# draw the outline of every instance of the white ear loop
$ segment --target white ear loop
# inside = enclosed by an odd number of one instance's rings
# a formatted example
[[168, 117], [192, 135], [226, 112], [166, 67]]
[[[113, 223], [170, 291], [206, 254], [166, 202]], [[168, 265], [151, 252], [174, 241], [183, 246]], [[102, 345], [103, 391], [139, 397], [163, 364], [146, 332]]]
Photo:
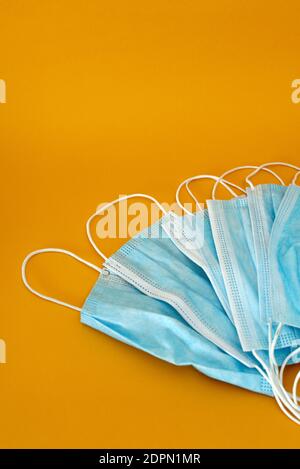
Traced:
[[[229, 186], [235, 187], [237, 189], [241, 192], [245, 194], [246, 194], [246, 191], [238, 185], [228, 181], [223, 178], [218, 177], [214, 176], [214, 181], [218, 180], [220, 184], [222, 184], [234, 197], [238, 197], [238, 193], [237, 195], [233, 190], [231, 190]], [[197, 201], [196, 197], [195, 196], [192, 192], [189, 186], [189, 185], [194, 179], [193, 177], [192, 180], [187, 180], [186, 184], [186, 188], [192, 198], [196, 201]], [[196, 176], [196, 179], [202, 179], [202, 177]]]
[[[291, 352], [285, 359], [280, 369], [279, 376], [280, 381], [283, 385], [284, 374], [286, 367], [288, 363], [292, 358], [300, 353], [300, 347], [298, 347], [298, 348]], [[300, 399], [297, 395], [297, 390], [300, 378], [300, 370], [297, 374], [293, 384], [292, 394], [288, 393], [288, 395], [292, 397], [294, 402], [297, 406], [300, 401]]]
[[[289, 399], [291, 403], [294, 407], [296, 409], [300, 412], [300, 407], [299, 405], [300, 399], [297, 395], [297, 389], [300, 378], [300, 373], [299, 371], [294, 381], [292, 393], [287, 392], [285, 388], [283, 383], [284, 373], [286, 367], [291, 358], [292, 358], [300, 352], [300, 347], [291, 352], [285, 359], [281, 367], [280, 372], [278, 372], [278, 366], [275, 359], [275, 352], [276, 344], [280, 335], [281, 330], [284, 324], [280, 323], [277, 328], [274, 336], [273, 340], [269, 338], [269, 343], [271, 343], [269, 350], [270, 362], [272, 367], [275, 371], [278, 377], [281, 388], [287, 399]], [[270, 323], [269, 328], [270, 331], [272, 327]], [[271, 336], [272, 332], [271, 331], [269, 335]], [[291, 398], [294, 398], [292, 403]]]
[[[252, 351], [252, 353], [257, 360], [261, 365], [265, 373], [257, 366], [258, 373], [259, 371], [269, 383], [271, 386], [277, 403], [284, 414], [291, 420], [296, 424], [300, 425], [300, 415], [290, 403], [286, 398], [271, 371], [261, 358], [259, 356], [256, 351]], [[266, 378], [265, 374], [266, 372], [267, 378]]]
[[32, 252], [27, 255], [22, 264], [22, 278], [23, 282], [27, 289], [35, 295], [45, 300], [61, 305], [80, 312], [81, 308], [43, 294], [32, 288], [28, 282], [26, 272], [26, 268], [28, 263], [31, 258], [42, 253], [61, 253], [69, 256], [75, 259], [85, 265], [90, 267], [100, 273], [101, 273], [101, 269], [93, 264], [83, 259], [77, 255], [69, 251], [63, 249], [55, 248], [46, 248], [44, 249], [40, 249]]
[[[205, 179], [211, 179], [215, 181], [219, 179], [217, 176], [209, 175], [197, 175], [184, 180], [178, 187], [176, 193], [176, 202], [179, 207], [187, 214], [191, 215], [192, 213], [181, 203], [180, 198], [180, 193], [183, 186], [185, 185], [188, 192], [193, 199], [196, 203], [197, 207], [202, 211], [202, 208], [197, 199], [189, 187], [189, 183], [193, 181]], [[245, 191], [237, 185], [226, 180], [223, 179], [219, 182], [235, 197], [239, 196], [228, 186], [233, 187], [245, 193]]]
[[[215, 199], [216, 191], [220, 182], [220, 180], [237, 171], [247, 169], [256, 169], [259, 167], [257, 166], [247, 165], [245, 166], [238, 166], [227, 171], [222, 174], [216, 182], [213, 189], [212, 194], [212, 198]], [[280, 184], [285, 185], [283, 180], [273, 171], [267, 168], [263, 168], [261, 169], [273, 175], [280, 183]]]
[[[300, 347], [298, 347], [298, 348], [291, 352], [285, 359], [280, 369], [279, 377], [281, 382], [283, 383], [284, 376], [284, 372], [288, 363], [292, 358], [300, 353]], [[293, 390], [293, 399], [295, 403], [299, 402], [299, 398], [296, 393], [298, 384], [299, 384], [299, 380], [300, 372], [298, 372], [296, 377], [294, 381]]]
[[295, 185], [297, 184], [297, 181], [300, 174], [300, 171], [298, 171], [295, 175], [295, 176], [292, 181], [292, 184]]
[[[255, 357], [262, 365], [268, 376], [277, 402], [282, 411], [292, 420], [296, 423], [300, 425], [300, 408], [298, 404], [299, 399], [296, 393], [298, 383], [300, 379], [300, 371], [295, 380], [293, 388], [293, 393], [291, 394], [286, 391], [283, 385], [283, 374], [285, 367], [288, 362], [300, 349], [294, 351], [285, 359], [279, 375], [278, 371], [278, 367], [274, 356], [276, 344], [282, 328], [282, 324], [279, 324], [275, 333], [273, 341], [272, 338], [272, 324], [269, 322], [269, 342], [270, 344], [269, 351], [270, 369], [262, 360], [255, 351], [252, 352]], [[296, 416], [296, 420], [292, 415]], [[293, 401], [290, 399], [293, 398]]]
[[135, 193], [137, 194], [132, 194], [121, 197], [114, 200], [106, 204], [99, 209], [90, 216], [86, 223], [86, 230], [87, 236], [91, 244], [95, 250], [102, 258], [105, 262], [108, 259], [106, 255], [99, 249], [94, 240], [91, 233], [91, 223], [93, 220], [95, 218], [112, 206], [120, 202], [133, 198], [144, 198], [150, 200], [156, 204], [157, 206], [166, 216], [167, 212], [161, 204], [153, 197], [149, 195], [140, 193]]
[[249, 186], [253, 189], [254, 189], [254, 185], [251, 181], [250, 179], [254, 177], [259, 171], [270, 166], [282, 166], [291, 168], [300, 171], [300, 168], [292, 164], [283, 162], [269, 162], [271, 163], [266, 163], [260, 166], [256, 167], [256, 169], [248, 175], [246, 179], [245, 180]]

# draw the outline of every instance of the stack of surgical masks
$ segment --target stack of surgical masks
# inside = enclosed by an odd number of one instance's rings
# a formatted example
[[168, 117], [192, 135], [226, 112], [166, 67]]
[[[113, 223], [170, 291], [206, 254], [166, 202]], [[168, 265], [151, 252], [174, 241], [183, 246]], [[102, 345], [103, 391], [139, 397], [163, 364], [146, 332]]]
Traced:
[[[81, 322], [110, 336], [176, 365], [191, 366], [207, 376], [273, 397], [283, 412], [295, 423], [300, 424], [300, 410], [297, 388], [300, 377], [298, 372], [290, 393], [285, 387], [283, 379], [286, 366], [300, 361], [300, 187], [296, 184], [300, 168], [286, 163], [269, 163], [258, 167], [250, 166], [231, 169], [220, 176], [200, 175], [189, 178], [181, 183], [176, 194], [176, 201], [182, 212], [168, 211], [154, 197], [143, 194], [134, 194], [117, 199], [103, 206], [89, 217], [86, 226], [89, 241], [104, 262], [101, 268], [64, 249], [41, 249], [28, 254], [22, 265], [22, 281], [30, 291], [40, 297], [80, 312]], [[26, 273], [27, 263], [32, 257], [43, 252], [56, 252], [68, 255], [99, 272], [99, 277], [84, 304], [81, 308], [39, 293], [30, 286]], [[162, 215], [159, 220], [132, 238], [109, 258], [101, 251], [92, 234], [92, 221], [123, 200], [138, 197], [145, 198], [156, 204]], [[211, 199], [206, 201], [206, 207], [198, 201], [190, 187], [192, 180], [211, 179], [214, 183]], [[287, 185], [270, 167], [280, 164], [290, 167], [297, 171], [293, 180]], [[237, 169], [249, 169], [250, 173], [243, 188], [225, 179]], [[262, 170], [277, 178], [276, 183], [253, 185], [253, 176]], [[196, 212], [189, 211], [180, 199], [181, 190], [184, 186], [196, 203]], [[220, 183], [232, 194], [230, 199], [216, 200], [216, 190]]]

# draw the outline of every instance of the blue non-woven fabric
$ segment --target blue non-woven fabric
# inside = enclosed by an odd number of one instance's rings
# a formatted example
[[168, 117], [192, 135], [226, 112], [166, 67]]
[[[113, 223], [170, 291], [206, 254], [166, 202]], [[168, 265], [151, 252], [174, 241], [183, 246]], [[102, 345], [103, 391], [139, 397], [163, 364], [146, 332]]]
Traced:
[[127, 242], [115, 253], [105, 261], [105, 265], [108, 270], [116, 274], [148, 295], [166, 302], [173, 306], [182, 317], [199, 333], [248, 366], [255, 366], [256, 363], [252, 356], [245, 354], [242, 349], [236, 329], [228, 317], [205, 271], [192, 261], [177, 248], [162, 228], [163, 218], [161, 220]]
[[272, 316], [275, 322], [286, 324], [300, 328], [300, 304], [299, 300], [300, 284], [300, 187], [296, 185], [290, 185], [286, 191], [273, 225], [270, 241], [269, 250], [271, 297]]
[[[268, 333], [268, 328], [260, 315], [256, 258], [251, 218], [247, 197], [241, 197], [229, 200], [208, 200], [208, 209], [214, 238], [219, 260], [234, 321], [244, 351], [259, 350], [267, 350], [269, 346]], [[300, 334], [295, 328], [284, 326], [276, 348], [282, 348], [295, 345], [299, 342]]]
[[167, 303], [150, 297], [142, 293], [134, 287], [108, 271], [104, 271], [98, 279], [86, 301], [81, 313], [81, 322], [110, 336], [129, 345], [144, 351], [158, 358], [178, 366], [191, 366], [209, 377], [235, 385], [261, 394], [272, 395], [271, 387], [259, 373], [256, 369], [248, 368], [198, 333]]
[[247, 190], [247, 195], [253, 234], [253, 240], [255, 252], [258, 286], [260, 319], [261, 318], [263, 322], [267, 323], [273, 320], [273, 315], [271, 303], [270, 269], [269, 254], [269, 247], [272, 230], [280, 206], [286, 192], [286, 186], [275, 184], [261, 184]]

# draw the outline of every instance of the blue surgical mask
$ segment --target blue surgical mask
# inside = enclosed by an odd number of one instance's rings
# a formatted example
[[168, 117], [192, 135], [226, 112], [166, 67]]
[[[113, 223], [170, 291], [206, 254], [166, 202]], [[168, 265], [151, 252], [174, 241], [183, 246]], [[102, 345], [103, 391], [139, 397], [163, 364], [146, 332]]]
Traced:
[[[108, 258], [104, 254], [95, 243], [91, 235], [90, 228], [91, 221], [101, 213], [119, 201], [118, 199], [103, 207], [92, 215], [87, 222], [87, 231], [89, 239], [94, 248], [105, 261], [105, 267], [111, 272], [121, 277], [147, 295], [168, 303], [199, 333], [241, 362], [250, 367], [256, 366], [252, 355], [243, 353], [235, 328], [226, 314], [204, 270], [194, 263], [178, 249], [168, 236], [162, 236], [164, 232], [162, 228], [165, 216], [158, 222], [135, 237], [122, 246], [118, 251]], [[154, 201], [162, 208], [159, 203], [149, 196], [141, 195]], [[278, 361], [282, 360], [283, 356], [278, 354]], [[137, 197], [134, 193], [126, 198]]]
[[204, 270], [194, 263], [178, 250], [169, 237], [163, 238], [161, 222], [151, 227], [151, 235], [148, 237], [148, 229], [129, 241], [108, 259], [105, 263], [106, 268], [126, 280], [144, 293], [167, 303], [174, 307], [177, 311], [194, 329], [216, 345], [248, 366], [253, 366], [242, 352], [236, 330], [226, 314]]
[[[283, 383], [283, 376], [286, 365], [299, 354], [300, 348], [294, 348], [285, 358], [279, 372], [274, 352], [282, 331], [287, 329], [281, 321], [274, 331], [274, 311], [282, 312], [283, 304], [279, 304], [276, 282], [279, 276], [277, 270], [273, 268], [273, 260], [275, 255], [277, 261], [281, 263], [284, 270], [284, 256], [278, 247], [278, 238], [282, 238], [281, 230], [285, 230], [285, 225], [291, 213], [294, 195], [292, 189], [273, 188], [273, 185], [255, 187], [250, 180], [260, 170], [271, 171], [266, 167], [273, 166], [286, 166], [298, 170], [292, 184], [296, 184], [296, 180], [300, 172], [300, 168], [285, 162], [266, 163], [256, 168], [246, 179], [247, 183], [251, 186], [252, 192], [247, 191], [249, 195], [249, 204], [257, 263], [260, 263], [258, 278], [261, 283], [259, 286], [260, 292], [261, 317], [268, 323], [268, 341], [269, 345], [268, 360], [259, 353], [254, 351], [253, 354], [261, 364], [263, 369], [268, 373], [280, 397], [277, 401], [281, 409], [290, 419], [299, 425], [300, 410], [297, 389], [300, 378], [300, 371], [296, 376], [293, 386], [293, 394], [287, 393]], [[286, 244], [293, 242], [292, 238], [286, 233]], [[233, 172], [239, 167], [224, 173], [221, 177]], [[273, 173], [283, 186], [284, 183], [279, 176]], [[288, 274], [285, 281], [288, 283]]]
[[[170, 239], [162, 228], [163, 218], [123, 245], [118, 251], [108, 258], [104, 254], [96, 245], [91, 236], [90, 229], [90, 224], [92, 220], [109, 207], [120, 201], [120, 198], [103, 207], [92, 215], [87, 222], [87, 232], [92, 245], [105, 261], [104, 265], [111, 272], [119, 276], [146, 294], [169, 304], [199, 333], [247, 366], [251, 367], [255, 366], [252, 357], [247, 357], [243, 352], [235, 328], [227, 316], [205, 272], [180, 251]], [[137, 196], [134, 194], [126, 198], [131, 198]], [[161, 209], [159, 202], [155, 201]]]
[[[222, 176], [221, 178], [211, 175], [198, 175], [187, 179], [180, 184], [176, 193], [176, 200], [178, 205], [187, 214], [183, 217], [173, 216], [169, 215], [169, 220], [164, 221], [163, 225], [178, 248], [205, 271], [211, 282], [228, 316], [232, 319], [232, 316], [225, 285], [215, 246], [209, 217], [207, 212], [199, 202], [189, 187], [190, 183], [197, 180], [210, 179], [216, 181], [212, 196], [215, 197], [215, 192], [216, 184], [221, 183], [235, 198], [238, 195], [230, 188], [233, 187], [241, 192], [245, 192], [241, 187], [231, 183]], [[185, 186], [190, 195], [195, 201], [199, 211], [193, 214], [186, 209], [180, 200], [180, 192], [183, 186]], [[284, 186], [274, 185], [275, 188], [279, 187], [282, 192], [278, 191], [278, 197], [274, 194], [272, 206], [276, 209], [280, 202], [280, 194], [283, 193]], [[263, 332], [265, 339], [265, 349], [268, 348], [267, 328], [263, 325]], [[265, 169], [270, 173], [276, 177], [281, 183], [282, 181], [273, 171]], [[253, 282], [256, 282], [256, 277], [257, 272], [253, 268]], [[188, 223], [182, 223], [182, 218], [187, 219]], [[256, 259], [256, 268], [260, 267]], [[300, 331], [291, 331], [296, 335]], [[267, 212], [267, 216], [272, 216], [272, 213]], [[258, 168], [250, 166], [245, 169], [252, 168]], [[283, 347], [290, 344], [282, 344]], [[284, 330], [285, 334], [290, 331]], [[251, 235], [251, 229], [249, 226], [249, 231]], [[254, 241], [256, 239], [254, 230]], [[251, 248], [253, 252], [253, 247], [251, 242]], [[233, 172], [235, 170], [230, 170], [229, 173]], [[267, 204], [268, 198], [265, 203], [269, 209]], [[258, 301], [257, 294], [255, 300]], [[254, 242], [254, 249], [256, 247]]]
[[[193, 181], [207, 179], [218, 180], [217, 176], [209, 175], [199, 175], [187, 179], [179, 185], [176, 194], [176, 200], [177, 204], [185, 214], [183, 217], [179, 216], [172, 212], [167, 213], [162, 221], [162, 226], [176, 246], [180, 251], [203, 270], [209, 279], [229, 319], [233, 322], [233, 319], [222, 274], [215, 246], [208, 212], [199, 202], [189, 188], [189, 184]], [[190, 212], [181, 202], [180, 197], [180, 192], [184, 185], [196, 204], [199, 210], [195, 213]], [[242, 190], [240, 187], [222, 179], [221, 183], [234, 197], [237, 194], [230, 188], [233, 187]]]
[[[250, 368], [244, 365], [196, 332], [169, 304], [146, 295], [119, 277], [84, 260], [73, 253], [60, 249], [43, 249], [29, 254], [22, 265], [23, 281], [29, 290], [40, 297], [80, 312], [80, 322], [111, 337], [177, 366], [191, 366], [200, 372], [212, 378], [232, 384], [252, 391], [270, 396], [273, 395], [271, 386], [261, 373], [255, 368]], [[29, 260], [34, 256], [45, 252], [56, 252], [68, 255], [99, 272], [100, 274], [82, 308], [78, 307], [39, 293], [29, 285], [26, 274], [26, 267]]]
[[254, 247], [255, 249], [259, 299], [259, 304], [260, 316], [263, 322], [268, 323], [273, 320], [273, 316], [270, 294], [270, 276], [269, 253], [269, 245], [272, 229], [280, 206], [286, 191], [286, 186], [274, 184], [261, 184], [247, 190], [247, 194], [252, 227]]
[[[257, 362], [253, 360], [254, 355], [245, 354], [241, 349], [233, 326], [220, 305], [213, 296], [214, 291], [206, 276], [199, 272], [194, 263], [190, 264], [180, 257], [187, 258], [176, 249], [175, 257], [173, 251], [177, 247], [167, 238], [150, 238], [143, 232], [120, 249], [115, 255], [108, 259], [100, 250], [96, 249], [105, 260], [110, 274], [116, 270], [116, 275], [124, 279], [128, 278], [131, 285], [140, 293], [145, 289], [145, 297], [174, 308], [184, 324], [188, 323], [193, 332], [218, 349], [251, 370], [256, 371], [270, 383], [276, 400], [283, 411], [294, 421], [299, 423], [298, 414], [286, 399], [272, 373], [257, 354]], [[28, 283], [26, 275], [26, 266], [31, 257], [41, 252], [57, 252], [68, 254], [99, 272], [102, 270], [72, 253], [58, 249], [46, 249], [31, 253], [25, 259], [22, 265], [22, 278], [28, 289], [40, 297], [82, 312], [82, 322], [90, 322], [92, 326], [101, 330], [100, 323], [103, 324], [106, 332], [121, 338], [122, 334], [125, 342], [130, 343], [135, 334], [128, 331], [121, 326], [128, 320], [124, 315], [126, 311], [126, 298], [119, 292], [113, 291], [112, 298], [121, 300], [121, 317], [110, 322], [108, 317], [101, 321], [101, 314], [106, 311], [99, 297], [99, 291], [97, 285], [93, 290], [83, 309], [41, 294], [33, 289]], [[207, 368], [206, 363], [194, 366], [203, 371]], [[150, 230], [161, 230], [161, 221]], [[155, 241], [159, 239], [164, 239], [169, 242], [162, 244]], [[112, 309], [116, 312], [118, 308], [113, 300], [113, 305]], [[91, 221], [98, 212], [88, 220], [88, 229]], [[257, 389], [256, 385], [252, 384], [248, 388]], [[101, 208], [104, 210], [117, 201]], [[94, 243], [88, 230], [89, 237], [94, 247]], [[138, 341], [137, 345], [140, 349], [142, 341]], [[270, 389], [264, 392], [270, 395]], [[283, 406], [288, 406], [289, 413]], [[132, 307], [133, 297], [129, 303]], [[234, 378], [235, 383], [238, 384], [238, 379]], [[159, 333], [155, 327], [155, 334]], [[154, 306], [154, 315], [157, 310]], [[211, 376], [216, 375], [212, 371]], [[153, 239], [153, 243], [148, 242]]]
[[212, 285], [224, 310], [232, 323], [233, 321], [231, 311], [222, 274], [218, 260], [217, 254], [213, 240], [209, 217], [206, 209], [193, 214], [187, 214], [182, 217], [170, 212], [164, 218], [162, 222], [163, 229], [168, 233], [169, 237], [178, 249], [187, 257], [204, 271]]
[[147, 296], [125, 281], [104, 269], [102, 274], [99, 278], [84, 305], [81, 314], [81, 322], [98, 330], [116, 339], [146, 352], [158, 358], [178, 366], [191, 366], [209, 377], [245, 388], [263, 394], [272, 395], [271, 387], [256, 369], [246, 367], [199, 334], [167, 303]]
[[[228, 317], [232, 318], [230, 307], [228, 302], [226, 290], [216, 252], [212, 237], [210, 223], [207, 210], [203, 210], [194, 214], [187, 215], [180, 217], [175, 214], [170, 212], [163, 218], [162, 225], [166, 232], [170, 234], [170, 238], [178, 248], [185, 255], [204, 270], [208, 277]], [[281, 364], [290, 353], [294, 350], [293, 345], [286, 344], [282, 344], [282, 348], [275, 348], [276, 363]], [[261, 350], [260, 356], [266, 362], [268, 362], [268, 351]], [[299, 360], [300, 355], [293, 355], [294, 363]], [[299, 335], [299, 330], [296, 329], [292, 331], [296, 336]], [[268, 333], [266, 325], [264, 325], [264, 334]], [[194, 236], [200, 231], [202, 235], [198, 236]], [[289, 327], [285, 327], [284, 330], [289, 330]]]
[[274, 322], [291, 325], [300, 328], [300, 304], [299, 300], [300, 284], [300, 187], [292, 183], [287, 189], [277, 214], [271, 235], [269, 247], [270, 277], [272, 318]]
[[[296, 376], [293, 387], [293, 393], [289, 394], [284, 388], [283, 379], [284, 371], [287, 364], [293, 359], [299, 355], [300, 348], [292, 348], [291, 352], [286, 356], [279, 371], [278, 365], [276, 362], [275, 351], [281, 331], [289, 329], [281, 323], [275, 329], [273, 325], [273, 310], [271, 290], [271, 273], [272, 271], [270, 255], [271, 240], [273, 235], [274, 227], [280, 218], [277, 214], [285, 212], [283, 201], [286, 197], [286, 189], [277, 189], [271, 190], [264, 189], [256, 191], [256, 189], [250, 180], [258, 171], [263, 170], [271, 172], [279, 181], [284, 187], [284, 181], [276, 174], [271, 171], [266, 167], [280, 165], [289, 167], [300, 170], [295, 166], [285, 162], [264, 164], [254, 170], [246, 179], [247, 183], [251, 186], [253, 192], [252, 196], [248, 198], [256, 258], [256, 262], [262, 264], [257, 266], [260, 271], [257, 276], [264, 282], [259, 288], [259, 292], [260, 308], [264, 308], [263, 303], [266, 308], [260, 315], [264, 321], [267, 316], [268, 328], [268, 341], [269, 347], [267, 360], [262, 352], [252, 351], [254, 355], [268, 374], [275, 385], [277, 395], [276, 399], [281, 409], [290, 419], [299, 424], [300, 411], [299, 404], [299, 399], [297, 395], [297, 387], [300, 380], [300, 372]], [[240, 167], [225, 172], [219, 179], [229, 175], [239, 169], [245, 169]], [[280, 252], [277, 259], [281, 258]], [[297, 329], [294, 329], [297, 336]], [[298, 339], [294, 344], [298, 343]]]
[[[256, 265], [257, 265], [251, 220], [247, 197], [241, 197], [231, 200], [216, 200], [208, 201], [208, 209], [215, 243], [232, 312], [234, 320], [244, 351], [259, 350], [268, 350], [269, 346], [268, 328], [260, 318], [257, 272]], [[277, 348], [283, 348], [287, 346], [293, 346], [300, 337], [299, 332], [292, 328], [284, 327], [277, 343]]]
[[299, 236], [300, 188], [295, 184], [299, 173], [295, 176], [292, 184], [288, 187], [269, 185], [254, 186], [250, 178], [267, 166], [285, 166], [300, 170], [297, 166], [282, 162], [272, 162], [259, 167], [245, 179], [251, 187], [247, 190], [249, 200], [249, 204], [255, 237], [256, 253], [260, 267], [259, 276], [261, 315], [264, 320], [269, 323], [280, 323], [280, 328], [284, 323], [295, 327], [296, 334], [299, 338], [300, 310], [298, 303], [297, 293], [300, 284], [298, 272], [298, 252]]

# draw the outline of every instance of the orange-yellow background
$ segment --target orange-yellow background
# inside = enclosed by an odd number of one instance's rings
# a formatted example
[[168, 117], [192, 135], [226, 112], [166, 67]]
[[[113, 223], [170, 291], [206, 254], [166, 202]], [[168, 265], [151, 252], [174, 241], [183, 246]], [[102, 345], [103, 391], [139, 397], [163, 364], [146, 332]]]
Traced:
[[[177, 368], [146, 355], [80, 324], [78, 314], [38, 299], [27, 292], [20, 281], [20, 263], [28, 251], [46, 246], [66, 247], [97, 264], [100, 260], [88, 245], [84, 231], [84, 221], [98, 203], [110, 200], [119, 194], [141, 191], [152, 194], [162, 201], [173, 201], [175, 189], [183, 178], [199, 173], [218, 173], [235, 165], [277, 160], [299, 163], [299, 128], [300, 106], [291, 102], [291, 82], [300, 76], [299, 42], [299, 2], [220, 1], [212, 2], [168, 0], [136, 1], [0, 0], [0, 77], [7, 82], [7, 104], [0, 105], [1, 193], [1, 305], [0, 336], [7, 342], [7, 365], [0, 365], [1, 396], [0, 405], [1, 424], [0, 447], [299, 447], [299, 429], [282, 415], [272, 400], [207, 378], [188, 368]], [[32, 284], [40, 290], [81, 305], [97, 275], [69, 259], [47, 255], [33, 261], [30, 270]], [[209, 197], [209, 185], [198, 185], [199, 196]], [[107, 241], [102, 246], [110, 254], [116, 245]]]

